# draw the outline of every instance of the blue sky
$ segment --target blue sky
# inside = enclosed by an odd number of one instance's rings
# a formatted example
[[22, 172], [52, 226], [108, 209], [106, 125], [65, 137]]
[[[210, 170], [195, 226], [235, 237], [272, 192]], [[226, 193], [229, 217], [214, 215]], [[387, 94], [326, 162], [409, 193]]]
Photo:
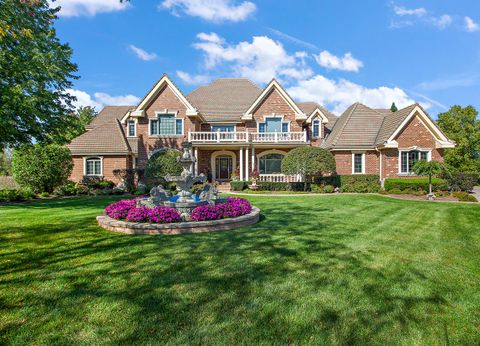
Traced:
[[218, 77], [248, 77], [262, 87], [273, 77], [279, 79], [294, 98], [300, 101], [317, 101], [339, 115], [352, 102], [359, 101], [373, 107], [388, 107], [393, 100], [401, 107], [415, 101], [422, 103], [433, 117], [454, 104], [480, 106], [480, 2], [463, 0], [427, 1], [386, 1], [382, 0], [356, 1], [200, 0], [134, 0], [129, 4], [121, 4], [116, 0], [57, 0], [54, 4], [63, 6], [55, 26], [62, 41], [69, 43], [74, 51], [73, 59], [79, 66], [79, 78], [71, 92], [77, 96], [80, 104], [101, 107], [108, 104], [132, 104], [145, 95], [165, 71], [185, 93]]

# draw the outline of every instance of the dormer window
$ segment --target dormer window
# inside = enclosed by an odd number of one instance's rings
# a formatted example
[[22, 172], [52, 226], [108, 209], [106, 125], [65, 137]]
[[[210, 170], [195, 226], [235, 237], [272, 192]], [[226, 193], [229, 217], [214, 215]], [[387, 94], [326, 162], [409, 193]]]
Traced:
[[136, 135], [136, 122], [134, 120], [130, 120], [128, 121], [127, 132], [127, 136], [130, 137], [135, 137]]
[[312, 137], [315, 138], [320, 138], [320, 129], [321, 123], [319, 119], [314, 119], [312, 123]]

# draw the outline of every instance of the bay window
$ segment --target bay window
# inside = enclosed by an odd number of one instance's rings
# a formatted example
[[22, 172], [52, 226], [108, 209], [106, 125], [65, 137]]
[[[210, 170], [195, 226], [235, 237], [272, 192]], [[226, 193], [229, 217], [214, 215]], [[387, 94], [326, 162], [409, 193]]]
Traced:
[[413, 167], [415, 163], [421, 160], [429, 161], [429, 152], [427, 151], [415, 150], [412, 150], [408, 151], [400, 151], [400, 173], [405, 174], [413, 174]]

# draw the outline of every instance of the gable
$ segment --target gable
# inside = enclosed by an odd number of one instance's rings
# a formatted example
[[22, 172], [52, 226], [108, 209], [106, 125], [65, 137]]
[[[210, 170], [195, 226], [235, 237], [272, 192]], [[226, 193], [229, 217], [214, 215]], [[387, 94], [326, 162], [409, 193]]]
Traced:
[[[303, 112], [288, 94], [274, 78], [249, 108], [242, 117], [242, 120], [252, 120], [254, 113], [259, 114], [259, 108], [263, 106], [264, 109], [280, 109], [284, 112], [286, 111], [286, 107], [289, 108], [288, 113], [294, 112], [295, 120], [306, 120], [306, 116]], [[271, 114], [277, 112], [269, 112]], [[279, 112], [277, 113], [281, 114], [283, 113]]]

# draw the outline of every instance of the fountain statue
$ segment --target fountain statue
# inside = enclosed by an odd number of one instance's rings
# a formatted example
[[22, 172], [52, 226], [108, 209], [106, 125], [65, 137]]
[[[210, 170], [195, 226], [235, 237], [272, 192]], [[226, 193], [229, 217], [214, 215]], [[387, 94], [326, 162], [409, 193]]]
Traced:
[[176, 182], [178, 194], [173, 196], [170, 192], [160, 185], [151, 189], [150, 193], [150, 197], [137, 199], [137, 205], [150, 207], [159, 206], [166, 206], [175, 208], [181, 214], [183, 221], [188, 221], [191, 213], [193, 209], [200, 205], [221, 203], [226, 199], [218, 197], [218, 192], [214, 186], [210, 184], [206, 184], [193, 195], [190, 190], [195, 183], [205, 183], [207, 177], [203, 174], [196, 176], [192, 173], [192, 168], [196, 160], [191, 151], [192, 145], [188, 142], [182, 143], [183, 153], [177, 160], [182, 167], [182, 173], [178, 176], [173, 176], [169, 174], [163, 178], [168, 182]]

